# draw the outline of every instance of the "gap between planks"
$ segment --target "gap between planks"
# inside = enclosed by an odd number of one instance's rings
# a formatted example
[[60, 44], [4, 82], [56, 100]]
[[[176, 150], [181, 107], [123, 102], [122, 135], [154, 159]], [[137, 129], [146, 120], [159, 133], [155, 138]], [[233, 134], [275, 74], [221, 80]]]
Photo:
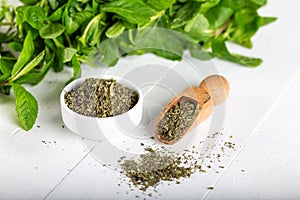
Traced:
[[101, 142], [100, 141], [96, 143], [94, 147], [89, 150], [91, 151], [88, 151], [86, 155], [85, 155], [79, 160], [77, 164], [75, 164], [73, 168], [59, 181], [58, 182], [46, 195], [42, 198], [44, 200], [48, 198], [50, 194], [51, 196], [52, 192], [54, 192], [57, 187], [59, 187], [60, 184], [75, 170], [79, 165], [80, 163], [81, 165], [82, 161], [84, 161], [86, 157], [90, 155], [91, 153]]

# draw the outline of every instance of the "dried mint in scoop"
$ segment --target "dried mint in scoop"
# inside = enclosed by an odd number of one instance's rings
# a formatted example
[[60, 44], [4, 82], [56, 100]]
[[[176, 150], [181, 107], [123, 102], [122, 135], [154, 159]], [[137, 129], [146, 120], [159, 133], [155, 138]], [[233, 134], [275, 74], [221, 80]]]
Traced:
[[169, 140], [174, 140], [181, 137], [185, 129], [191, 127], [199, 113], [200, 110], [198, 105], [197, 102], [192, 101], [187, 98], [181, 98], [172, 108], [167, 111], [158, 126], [158, 131], [160, 135], [161, 139], [171, 141]]
[[115, 116], [126, 112], [132, 108], [136, 104], [138, 100], [138, 93], [128, 88], [124, 85], [119, 83], [113, 79], [103, 79], [87, 78], [81, 86], [70, 91], [71, 92], [66, 92], [65, 97], [64, 95], [66, 105], [72, 110], [80, 114], [87, 116], [103, 118], [108, 117]]

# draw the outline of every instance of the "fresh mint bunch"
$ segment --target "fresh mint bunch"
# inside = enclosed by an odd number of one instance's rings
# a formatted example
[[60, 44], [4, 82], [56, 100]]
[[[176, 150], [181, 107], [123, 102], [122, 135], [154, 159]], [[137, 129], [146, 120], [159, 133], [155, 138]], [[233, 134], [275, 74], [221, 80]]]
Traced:
[[[182, 60], [183, 50], [188, 50], [193, 57], [204, 60], [216, 57], [250, 67], [260, 66], [262, 60], [258, 58], [252, 58], [229, 52], [226, 46], [227, 41], [233, 42], [248, 48], [252, 47], [251, 37], [257, 32], [259, 28], [274, 21], [273, 17], [260, 17], [257, 10], [266, 4], [266, 0], [119, 0], [21, 0], [23, 6], [15, 7], [2, 0], [0, 6], [0, 93], [9, 95], [12, 87], [16, 98], [16, 108], [22, 127], [26, 130], [31, 129], [35, 122], [38, 111], [37, 102], [33, 96], [25, 90], [22, 84], [36, 85], [43, 79], [50, 68], [57, 72], [62, 71], [65, 66], [73, 67], [73, 79], [79, 78], [81, 71], [81, 63], [93, 64], [91, 57], [96, 51], [105, 65], [112, 66], [117, 63], [120, 56], [136, 54], [140, 55], [150, 52], [162, 57], [173, 60]], [[161, 32], [145, 33], [146, 27], [171, 29], [187, 37], [174, 37], [170, 34]], [[96, 49], [105, 39], [109, 39], [100, 49]], [[143, 47], [152, 46], [156, 48], [136, 48], [138, 44]], [[172, 52], [167, 51], [170, 48]]]

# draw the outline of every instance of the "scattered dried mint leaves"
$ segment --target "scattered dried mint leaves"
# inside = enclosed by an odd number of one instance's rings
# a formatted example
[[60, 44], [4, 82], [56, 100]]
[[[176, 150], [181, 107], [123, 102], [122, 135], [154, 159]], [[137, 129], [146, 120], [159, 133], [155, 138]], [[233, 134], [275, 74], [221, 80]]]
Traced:
[[160, 135], [161, 139], [169, 141], [173, 140], [177, 140], [178, 138], [182, 137], [183, 131], [190, 127], [191, 127], [200, 111], [198, 104], [195, 101], [185, 97], [182, 97], [172, 108], [167, 111], [158, 126], [158, 132]]
[[131, 109], [138, 101], [138, 94], [134, 91], [128, 88], [124, 85], [119, 83], [113, 79], [100, 79], [90, 78], [85, 80], [83, 84], [77, 88], [70, 91], [71, 92], [66, 92], [65, 97], [64, 95], [66, 105], [73, 111], [86, 116], [97, 117], [102, 118], [114, 116], [124, 113]]
[[[190, 149], [186, 149], [181, 152], [173, 152], [163, 146], [147, 147], [144, 148], [145, 152], [137, 158], [127, 158], [126, 156], [122, 156], [118, 161], [121, 167], [121, 173], [124, 177], [120, 179], [121, 182], [125, 182], [129, 186], [130, 190], [125, 192], [129, 195], [129, 192], [134, 191], [134, 187], [142, 191], [144, 196], [151, 196], [157, 193], [159, 197], [162, 195], [158, 193], [158, 185], [162, 182], [166, 181], [169, 182], [173, 182], [176, 184], [181, 184], [184, 178], [188, 178], [195, 173], [203, 174], [211, 171], [217, 173], [225, 167], [222, 163], [223, 158], [230, 157], [230, 152], [236, 151], [235, 142], [229, 141], [225, 141], [222, 139], [218, 144], [212, 143], [205, 148], [205, 153], [198, 152], [196, 146], [194, 146]], [[224, 134], [222, 133], [216, 132], [211, 135], [207, 136], [207, 140], [212, 140]], [[210, 190], [215, 189], [209, 185], [206, 189]], [[205, 141], [200, 141], [201, 145]], [[153, 193], [149, 193], [150, 190]], [[230, 140], [233, 138], [229, 137]]]
[[186, 178], [191, 176], [195, 171], [195, 167], [188, 166], [188, 167], [184, 166], [181, 156], [176, 156], [170, 152], [165, 151], [161, 151], [155, 150], [151, 148], [145, 148], [146, 152], [145, 154], [141, 154], [138, 160], [131, 159], [123, 161], [121, 165], [122, 169], [121, 173], [126, 175], [135, 186], [139, 187], [139, 189], [145, 191], [148, 187], [152, 187], [156, 185], [161, 181], [171, 181], [176, 180], [180, 178]]

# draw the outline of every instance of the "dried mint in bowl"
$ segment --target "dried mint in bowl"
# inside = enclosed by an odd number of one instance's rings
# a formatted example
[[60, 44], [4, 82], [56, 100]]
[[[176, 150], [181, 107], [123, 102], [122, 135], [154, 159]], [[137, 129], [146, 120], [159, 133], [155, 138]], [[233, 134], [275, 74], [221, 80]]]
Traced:
[[128, 88], [124, 85], [119, 83], [114, 79], [105, 79], [87, 78], [82, 85], [77, 88], [73, 89], [69, 92], [66, 92], [64, 97], [66, 105], [73, 111], [83, 115], [88, 116], [102, 118], [114, 116], [121, 114], [126, 112], [135, 106], [138, 101], [138, 96], [137, 92]]

